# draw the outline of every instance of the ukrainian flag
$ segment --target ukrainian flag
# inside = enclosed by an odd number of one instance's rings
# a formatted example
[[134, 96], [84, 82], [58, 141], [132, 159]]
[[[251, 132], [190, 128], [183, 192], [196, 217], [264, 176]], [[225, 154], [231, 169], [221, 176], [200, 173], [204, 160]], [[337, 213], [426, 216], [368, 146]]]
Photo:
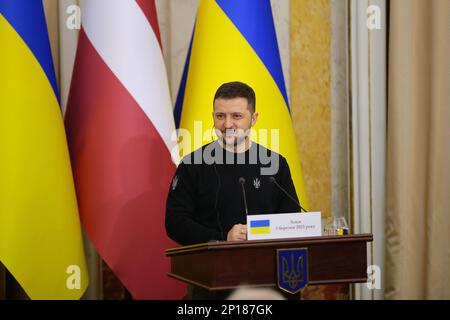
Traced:
[[80, 299], [88, 284], [88, 279], [76, 199], [63, 122], [58, 100], [58, 92], [42, 1], [18, 0], [0, 0], [0, 184], [0, 260], [18, 281], [31, 299]]
[[257, 133], [261, 128], [269, 131], [276, 128], [279, 133], [279, 147], [271, 143], [271, 137], [269, 132], [267, 141], [251, 136], [253, 140], [281, 154], [287, 159], [299, 199], [304, 207], [308, 207], [304, 184], [284, 80], [271, 9], [270, 0], [201, 0], [193, 37], [179, 91], [175, 108], [176, 122], [180, 129], [186, 129], [197, 136], [189, 147], [181, 146], [182, 157], [204, 144], [211, 142], [211, 135], [198, 136], [194, 129], [194, 121], [201, 121], [203, 132], [213, 127], [212, 110], [213, 98], [216, 91], [221, 84], [232, 81], [239, 81], [249, 84], [256, 92], [256, 109], [259, 113], [258, 121], [254, 129]]
[[266, 234], [270, 233], [270, 220], [255, 220], [250, 222], [250, 233], [253, 234]]

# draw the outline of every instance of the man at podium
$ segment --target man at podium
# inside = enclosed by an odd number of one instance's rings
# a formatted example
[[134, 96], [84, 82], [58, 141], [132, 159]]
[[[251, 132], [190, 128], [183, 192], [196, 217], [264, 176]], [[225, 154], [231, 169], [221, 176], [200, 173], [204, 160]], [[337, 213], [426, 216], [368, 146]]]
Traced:
[[169, 237], [178, 243], [185, 245], [207, 242], [213, 240], [241, 241], [247, 239], [247, 214], [259, 214], [300, 212], [300, 207], [288, 164], [284, 157], [250, 140], [250, 130], [256, 124], [258, 117], [256, 110], [255, 91], [249, 86], [241, 82], [231, 82], [220, 85], [213, 99], [213, 114], [214, 127], [218, 139], [185, 156], [178, 167], [171, 183], [166, 205], [166, 230]]

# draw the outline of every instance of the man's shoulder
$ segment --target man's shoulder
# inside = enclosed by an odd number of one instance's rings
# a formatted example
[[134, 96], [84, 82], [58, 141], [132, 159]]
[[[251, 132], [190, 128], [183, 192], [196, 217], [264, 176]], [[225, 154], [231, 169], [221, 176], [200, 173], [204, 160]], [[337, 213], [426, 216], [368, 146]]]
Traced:
[[253, 141], [252, 142], [252, 143], [258, 152], [258, 153], [262, 154], [261, 153], [266, 155], [270, 157], [278, 157], [282, 159], [285, 159], [281, 154], [273, 150]]
[[[198, 148], [190, 153], [186, 155], [182, 158], [181, 163], [185, 165], [198, 164], [202, 164], [203, 162], [203, 157], [205, 153], [205, 149], [208, 148], [215, 147], [216, 145], [216, 141], [213, 141]], [[200, 160], [200, 163], [196, 163], [199, 162]]]

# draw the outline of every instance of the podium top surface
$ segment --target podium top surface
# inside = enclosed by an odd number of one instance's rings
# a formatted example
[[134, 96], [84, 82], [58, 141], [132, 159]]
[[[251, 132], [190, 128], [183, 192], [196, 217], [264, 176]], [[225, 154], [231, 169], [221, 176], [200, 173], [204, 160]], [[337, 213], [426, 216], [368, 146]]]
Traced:
[[281, 246], [290, 245], [296, 245], [301, 246], [310, 245], [350, 242], [369, 242], [373, 241], [373, 234], [357, 234], [355, 235], [333, 235], [329, 236], [307, 237], [283, 239], [257, 240], [233, 241], [213, 241], [205, 243], [191, 245], [172, 248], [166, 250], [166, 255], [171, 256], [184, 253], [193, 252], [197, 252], [213, 250], [234, 249], [239, 249], [253, 247], [271, 247], [281, 245]]

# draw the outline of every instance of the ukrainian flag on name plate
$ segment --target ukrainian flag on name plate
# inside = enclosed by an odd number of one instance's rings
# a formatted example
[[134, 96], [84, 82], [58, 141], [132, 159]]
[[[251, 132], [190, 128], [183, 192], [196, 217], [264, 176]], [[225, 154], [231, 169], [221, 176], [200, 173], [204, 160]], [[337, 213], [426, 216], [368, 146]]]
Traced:
[[31, 299], [80, 299], [88, 284], [88, 279], [76, 198], [62, 116], [59, 104], [57, 85], [42, 1], [32, 0], [0, 0], [0, 184], [0, 260], [20, 284]]
[[270, 233], [270, 220], [254, 220], [250, 222], [250, 233], [253, 234], [266, 234]]
[[[251, 139], [281, 154], [287, 159], [299, 200], [304, 207], [308, 208], [308, 204], [291, 116], [278, 47], [270, 2], [269, 0], [200, 0], [196, 24], [179, 90], [174, 113], [177, 127], [188, 130], [192, 136], [189, 148], [184, 143], [180, 148], [183, 156], [212, 141], [211, 129], [213, 125], [212, 113], [214, 93], [222, 83], [233, 81], [240, 81], [248, 84], [256, 91], [256, 109], [259, 113], [258, 122], [253, 129], [258, 133], [260, 128], [267, 130], [267, 139], [253, 135]], [[279, 146], [272, 142], [271, 128], [279, 131]], [[194, 127], [196, 122], [201, 124], [201, 131]]]

